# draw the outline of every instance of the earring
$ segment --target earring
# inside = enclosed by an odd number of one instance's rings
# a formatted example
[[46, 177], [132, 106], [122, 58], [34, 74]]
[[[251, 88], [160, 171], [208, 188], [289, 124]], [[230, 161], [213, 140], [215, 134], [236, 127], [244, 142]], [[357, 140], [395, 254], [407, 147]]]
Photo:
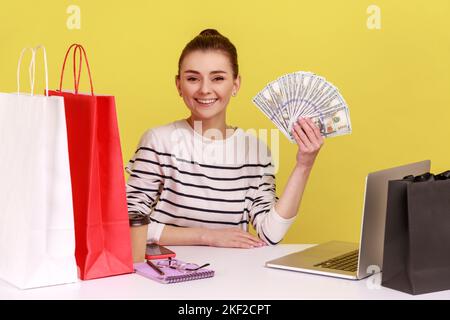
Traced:
[[236, 96], [236, 92], [233, 92], [232, 95], [234, 98]]

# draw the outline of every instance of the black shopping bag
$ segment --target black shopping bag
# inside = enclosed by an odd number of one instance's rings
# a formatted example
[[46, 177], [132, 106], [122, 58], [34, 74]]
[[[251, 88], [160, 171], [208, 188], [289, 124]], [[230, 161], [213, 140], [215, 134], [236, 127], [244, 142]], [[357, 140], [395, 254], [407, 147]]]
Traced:
[[409, 176], [401, 180], [389, 180], [386, 219], [383, 264], [382, 285], [397, 290], [412, 294], [420, 294], [450, 289], [450, 170], [438, 175], [427, 173], [418, 177]]

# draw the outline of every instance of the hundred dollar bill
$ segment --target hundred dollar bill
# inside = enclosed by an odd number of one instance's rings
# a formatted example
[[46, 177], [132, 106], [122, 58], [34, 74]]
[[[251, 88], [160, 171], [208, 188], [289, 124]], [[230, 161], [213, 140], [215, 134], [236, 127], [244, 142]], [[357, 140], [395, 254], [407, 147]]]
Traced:
[[352, 132], [351, 124], [348, 109], [343, 107], [331, 112], [321, 115], [314, 116], [310, 117], [313, 122], [319, 127], [321, 134], [325, 137], [330, 137], [343, 135], [348, 134]]
[[[326, 138], [343, 135], [349, 134], [352, 132], [350, 119], [348, 110], [345, 106], [335, 110], [321, 115], [316, 115], [308, 116], [319, 129], [322, 135]], [[289, 135], [288, 137], [291, 142], [296, 142], [292, 134], [293, 121], [289, 126]]]

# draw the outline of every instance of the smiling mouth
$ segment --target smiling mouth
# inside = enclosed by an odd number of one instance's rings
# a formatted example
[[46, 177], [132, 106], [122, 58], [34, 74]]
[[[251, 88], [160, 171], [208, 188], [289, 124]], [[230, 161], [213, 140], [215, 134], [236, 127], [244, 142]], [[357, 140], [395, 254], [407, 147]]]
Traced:
[[209, 106], [215, 103], [218, 99], [216, 98], [212, 99], [195, 99], [195, 101], [199, 103], [201, 105], [205, 106]]

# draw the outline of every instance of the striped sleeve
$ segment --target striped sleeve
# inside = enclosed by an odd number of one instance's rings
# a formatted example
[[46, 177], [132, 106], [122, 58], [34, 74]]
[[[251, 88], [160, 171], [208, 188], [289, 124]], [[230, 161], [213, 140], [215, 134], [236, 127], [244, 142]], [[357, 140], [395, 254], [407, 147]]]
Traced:
[[276, 193], [276, 188], [274, 172], [274, 167], [271, 165], [265, 169], [261, 179], [249, 212], [250, 220], [260, 239], [261, 239], [270, 245], [276, 245], [282, 240], [295, 218], [285, 219], [278, 214], [275, 209], [275, 205], [278, 200]]
[[[163, 184], [163, 176], [159, 162], [158, 155], [153, 151], [156, 144], [155, 134], [149, 129], [142, 137], [134, 155], [127, 165], [125, 169], [130, 175], [128, 179], [126, 187], [127, 195], [128, 213], [138, 213], [150, 215], [159, 198]], [[147, 239], [152, 242], [157, 242], [165, 225], [152, 221], [149, 226]]]

